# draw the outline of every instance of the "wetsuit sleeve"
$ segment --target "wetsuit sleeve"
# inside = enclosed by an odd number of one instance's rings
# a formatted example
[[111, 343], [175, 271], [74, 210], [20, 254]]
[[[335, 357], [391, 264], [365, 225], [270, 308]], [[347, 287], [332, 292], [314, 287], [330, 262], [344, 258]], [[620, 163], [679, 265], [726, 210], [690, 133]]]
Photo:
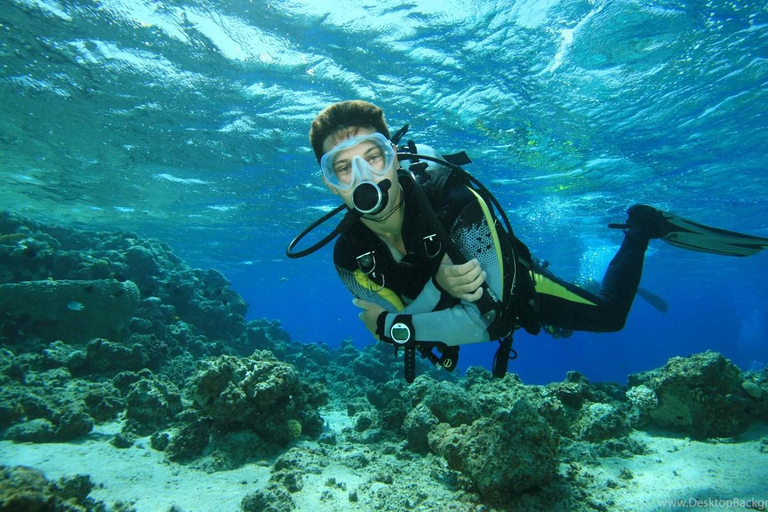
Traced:
[[429, 280], [415, 300], [405, 307], [401, 314], [412, 314], [428, 312], [435, 310], [440, 302], [443, 298], [443, 291], [434, 284], [434, 275], [433, 278]]
[[[412, 315], [411, 320], [414, 327], [416, 341], [427, 342], [441, 342], [451, 345], [475, 343], [489, 340], [488, 327], [475, 304], [463, 301], [453, 307], [436, 310], [439, 300], [440, 292], [431, 280], [416, 300], [400, 313]], [[487, 275], [486, 280], [491, 290], [499, 297], [503, 296], [503, 274], [501, 244], [490, 212], [482, 199], [473, 192], [466, 189], [462, 194], [466, 200], [449, 228], [449, 233], [463, 255], [468, 259], [477, 258]], [[394, 321], [396, 314], [387, 314], [384, 324], [384, 334], [388, 333]]]

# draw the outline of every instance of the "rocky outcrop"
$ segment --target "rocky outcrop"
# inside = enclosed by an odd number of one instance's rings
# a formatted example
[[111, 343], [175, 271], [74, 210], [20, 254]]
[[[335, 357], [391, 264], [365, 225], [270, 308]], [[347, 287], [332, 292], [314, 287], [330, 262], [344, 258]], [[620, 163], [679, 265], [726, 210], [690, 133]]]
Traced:
[[642, 413], [649, 423], [662, 428], [680, 431], [698, 439], [733, 436], [745, 432], [755, 417], [750, 413], [754, 406], [754, 400], [744, 388], [740, 369], [720, 354], [713, 352], [707, 352], [686, 358], [677, 357], [670, 359], [665, 367], [629, 376], [629, 385], [634, 388], [642, 386], [652, 391], [656, 398], [656, 407], [646, 407]]
[[471, 424], [453, 428], [446, 424], [441, 424], [429, 434], [429, 445], [437, 453], [444, 457], [449, 465], [470, 477], [484, 497], [495, 503], [502, 503], [511, 496], [546, 484], [556, 476], [558, 462], [557, 453], [559, 437], [556, 433], [526, 400], [520, 399], [508, 410], [498, 412], [489, 417], [479, 419]]
[[122, 341], [129, 335], [128, 324], [139, 304], [139, 288], [131, 281], [120, 282], [114, 279], [96, 280], [55, 280], [27, 281], [18, 283], [0, 284], [0, 311], [15, 319], [19, 328], [29, 335], [38, 336], [49, 342], [59, 339], [69, 343], [82, 343], [96, 337], [103, 337]]
[[323, 423], [316, 409], [325, 403], [327, 397], [322, 389], [304, 384], [293, 366], [277, 360], [268, 352], [257, 352], [249, 358], [240, 358], [225, 356], [204, 362], [204, 368], [193, 377], [191, 387], [195, 406], [201, 414], [210, 417], [219, 431], [226, 432], [234, 430], [252, 430], [268, 441], [284, 445], [295, 438], [291, 429], [298, 423], [302, 432], [318, 436]]
[[7, 511], [20, 511], [91, 512], [106, 512], [114, 510], [101, 502], [88, 497], [94, 486], [87, 474], [71, 478], [63, 478], [57, 481], [48, 480], [41, 471], [23, 466], [0, 466], [0, 510]]

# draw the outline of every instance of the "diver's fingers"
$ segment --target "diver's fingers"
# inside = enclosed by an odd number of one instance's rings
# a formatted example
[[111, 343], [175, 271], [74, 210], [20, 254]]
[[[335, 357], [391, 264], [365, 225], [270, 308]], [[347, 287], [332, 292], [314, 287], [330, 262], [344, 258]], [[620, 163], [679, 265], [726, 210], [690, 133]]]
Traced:
[[486, 274], [482, 268], [477, 260], [472, 260], [471, 262], [467, 262], [473, 264], [464, 275], [463, 278], [470, 280], [475, 281], [479, 278], [484, 279]]
[[371, 309], [369, 308], [375, 304], [356, 297], [357, 298], [354, 298], [352, 302], [354, 306], [358, 307], [364, 310]]
[[445, 257], [440, 265], [443, 265], [446, 277], [450, 278], [463, 277], [469, 274], [473, 279], [476, 274], [482, 270], [478, 261], [479, 260], [474, 259], [462, 264], [457, 265], [452, 263], [445, 263]]
[[487, 275], [485, 271], [480, 271], [472, 280], [463, 284], [455, 286], [455, 290], [457, 294], [465, 294], [474, 293], [482, 284], [484, 282]]
[[483, 294], [483, 289], [484, 288], [480, 287], [475, 290], [475, 291], [471, 293], [463, 294], [461, 297], [462, 300], [469, 302], [474, 302], [480, 299], [480, 298]]
[[487, 274], [485, 271], [481, 271], [473, 281], [470, 285], [479, 289], [485, 280], [487, 276]]

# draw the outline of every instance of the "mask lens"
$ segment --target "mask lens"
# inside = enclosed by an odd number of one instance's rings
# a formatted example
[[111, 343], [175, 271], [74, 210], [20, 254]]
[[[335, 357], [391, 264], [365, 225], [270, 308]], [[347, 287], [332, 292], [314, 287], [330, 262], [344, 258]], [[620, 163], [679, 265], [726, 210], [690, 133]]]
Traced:
[[396, 153], [387, 139], [379, 133], [375, 133], [351, 138], [343, 142], [324, 155], [321, 160], [321, 168], [326, 182], [338, 190], [349, 190], [362, 181], [373, 180], [378, 176], [384, 176], [391, 168], [396, 159]]

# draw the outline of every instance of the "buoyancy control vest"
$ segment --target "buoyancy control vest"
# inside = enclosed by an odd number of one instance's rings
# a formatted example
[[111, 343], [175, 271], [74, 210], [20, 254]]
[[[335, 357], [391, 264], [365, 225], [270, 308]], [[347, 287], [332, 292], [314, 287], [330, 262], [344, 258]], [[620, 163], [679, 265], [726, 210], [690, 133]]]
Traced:
[[[453, 215], [451, 197], [457, 190], [468, 189], [475, 195], [483, 208], [496, 243], [501, 251], [504, 278], [503, 297], [496, 297], [484, 282], [484, 291], [476, 305], [487, 322], [489, 337], [499, 341], [492, 368], [494, 377], [503, 377], [506, 373], [509, 360], [517, 357], [512, 347], [514, 329], [523, 328], [531, 334], [538, 334], [541, 328], [537, 319], [538, 303], [532, 273], [534, 265], [529, 249], [515, 236], [506, 215], [496, 199], [487, 189], [460, 166], [472, 162], [464, 152], [453, 155], [441, 156], [431, 148], [409, 141], [407, 145], [398, 148], [401, 166], [414, 179], [416, 196], [422, 200], [422, 209], [430, 211], [438, 237], [455, 264], [467, 261], [448, 234], [447, 227]], [[418, 348], [423, 356], [450, 370], [454, 368], [458, 357], [459, 346], [441, 347], [442, 357], [435, 356], [427, 344]], [[405, 355], [406, 380], [410, 382], [415, 378], [413, 359], [416, 350], [406, 348]]]
[[[440, 157], [430, 146], [416, 145], [410, 140], [407, 145], [398, 148], [398, 153], [404, 156], [401, 161], [401, 167], [410, 172], [432, 207], [436, 218], [443, 227], [447, 226], [452, 216], [450, 195], [458, 188], [467, 188], [478, 196], [491, 219], [491, 226], [501, 248], [504, 277], [503, 297], [493, 297], [497, 308], [501, 308], [489, 331], [493, 339], [503, 336], [509, 331], [522, 327], [531, 334], [538, 334], [540, 327], [536, 318], [538, 307], [534, 283], [531, 274], [534, 267], [533, 259], [527, 246], [516, 237], [503, 210], [495, 198], [481, 183], [459, 166], [472, 163], [465, 152]], [[451, 165], [443, 165], [438, 161], [443, 161]]]

